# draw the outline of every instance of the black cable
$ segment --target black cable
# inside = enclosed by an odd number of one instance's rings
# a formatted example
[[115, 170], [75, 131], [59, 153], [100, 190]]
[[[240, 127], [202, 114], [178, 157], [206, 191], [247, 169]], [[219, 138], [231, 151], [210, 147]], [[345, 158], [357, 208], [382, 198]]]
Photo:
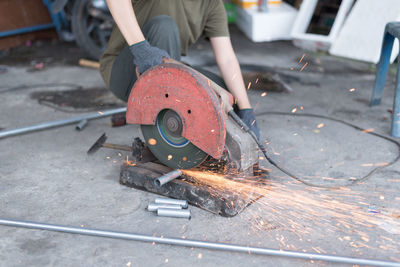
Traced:
[[[282, 167], [277, 163], [269, 156], [268, 157], [267, 151], [263, 144], [262, 145], [256, 136], [242, 120], [232, 110], [228, 113], [237, 124], [245, 131], [249, 133], [255, 141], [267, 160], [274, 166], [287, 175], [292, 178], [308, 186], [323, 188], [337, 189], [342, 187], [354, 185], [366, 180], [375, 173], [391, 165], [392, 165], [400, 159], [400, 143], [396, 140], [390, 137], [380, 134], [373, 132], [365, 132], [368, 134], [384, 139], [393, 143], [398, 147], [399, 151], [397, 157], [390, 162], [384, 166], [380, 166], [372, 170], [366, 175], [358, 179], [353, 180], [349, 183], [339, 186], [330, 186], [318, 185], [308, 182], [294, 174]], [[363, 131], [366, 130], [354, 124], [347, 122], [343, 120], [323, 115], [300, 113], [302, 114], [296, 113], [279, 112], [267, 111], [259, 114], [257, 116], [272, 115], [294, 116], [312, 117], [330, 120], [347, 125], [357, 130]]]

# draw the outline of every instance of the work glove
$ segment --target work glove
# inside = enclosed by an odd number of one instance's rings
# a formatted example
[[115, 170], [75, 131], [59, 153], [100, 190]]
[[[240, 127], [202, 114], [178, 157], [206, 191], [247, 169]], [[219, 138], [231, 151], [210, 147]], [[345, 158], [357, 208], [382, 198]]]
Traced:
[[258, 140], [260, 140], [260, 131], [257, 125], [257, 124], [254, 112], [252, 108], [248, 108], [250, 109], [242, 109], [237, 111], [237, 114], [242, 120], [250, 129], [256, 135]]
[[150, 68], [157, 65], [162, 63], [162, 57], [170, 58], [167, 52], [161, 49], [151, 46], [146, 40], [129, 46], [129, 48], [133, 56], [133, 61], [137, 68], [137, 71], [141, 74]]

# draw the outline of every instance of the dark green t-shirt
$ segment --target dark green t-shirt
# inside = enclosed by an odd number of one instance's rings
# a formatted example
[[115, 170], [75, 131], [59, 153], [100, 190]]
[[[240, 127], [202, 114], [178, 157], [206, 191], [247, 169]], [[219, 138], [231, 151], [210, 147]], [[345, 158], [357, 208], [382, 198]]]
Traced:
[[[182, 51], [182, 55], [186, 55], [187, 50], [189, 46], [196, 42], [197, 39], [203, 35], [209, 38], [214, 37], [229, 36], [227, 18], [222, 0], [133, 0], [133, 7], [140, 27], [143, 27], [146, 22], [152, 18], [159, 15], [168, 15], [175, 21], [179, 29]], [[123, 36], [116, 25], [112, 33], [106, 49], [100, 60], [100, 72], [105, 82], [109, 87], [109, 81], [113, 62], [120, 52], [127, 44]]]

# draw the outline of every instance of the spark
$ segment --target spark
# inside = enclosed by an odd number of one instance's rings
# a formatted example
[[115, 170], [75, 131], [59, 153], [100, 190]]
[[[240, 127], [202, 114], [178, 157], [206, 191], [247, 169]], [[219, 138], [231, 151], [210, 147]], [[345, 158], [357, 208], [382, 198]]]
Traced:
[[157, 143], [156, 139], [152, 138], [149, 138], [148, 140], [148, 144], [151, 145], [156, 145]]
[[250, 81], [247, 87], [247, 90], [249, 90], [252, 83]]
[[257, 78], [255, 82], [257, 84], [259, 80], [259, 78]]
[[291, 113], [296, 113], [297, 112], [297, 108], [293, 108], [291, 111]]
[[129, 154], [128, 156], [127, 154], [126, 159], [124, 163], [127, 165], [131, 166], [135, 166], [136, 164], [136, 162], [133, 162], [129, 161]]
[[301, 63], [306, 55], [307, 54], [303, 54], [300, 60], [299, 59], [299, 63]]
[[371, 167], [375, 165], [372, 163], [365, 163], [360, 166], [365, 167]]
[[183, 157], [182, 158], [183, 161], [187, 161], [187, 157], [185, 156]]
[[167, 159], [168, 157], [168, 160], [170, 160], [174, 157], [172, 155], [168, 155]]
[[376, 129], [372, 128], [367, 128], [369, 129], [365, 129], [361, 132], [365, 133], [369, 133], [374, 131]]
[[302, 106], [300, 106], [300, 110], [303, 110], [305, 108]]
[[265, 97], [267, 94], [267, 92], [263, 92], [261, 95], [261, 97]]
[[308, 62], [306, 62], [302, 67], [300, 70], [300, 72], [302, 72], [308, 64]]
[[355, 90], [355, 88], [353, 88], [349, 89], [350, 92], [354, 92]]
[[323, 128], [324, 127], [324, 123], [321, 123], [317, 125], [317, 128]]
[[96, 112], [101, 115], [104, 113], [100, 111]]
[[132, 266], [131, 265], [131, 262], [130, 261], [125, 265], [128, 267]]
[[165, 263], [169, 263], [167, 262], [169, 261], [167, 257], [165, 260]]
[[199, 253], [197, 257], [198, 259], [202, 259], [203, 255], [202, 257], [202, 253]]

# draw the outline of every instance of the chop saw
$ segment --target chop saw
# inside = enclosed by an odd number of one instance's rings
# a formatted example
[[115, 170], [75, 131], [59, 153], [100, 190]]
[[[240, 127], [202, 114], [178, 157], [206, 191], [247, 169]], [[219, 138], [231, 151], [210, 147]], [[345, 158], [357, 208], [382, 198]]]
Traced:
[[249, 134], [228, 115], [233, 113], [233, 98], [231, 94], [197, 71], [179, 62], [169, 59], [162, 64], [156, 66], [143, 73], [138, 79], [132, 88], [127, 105], [126, 119], [128, 124], [139, 124], [146, 144], [155, 157], [163, 164], [174, 169], [192, 169], [209, 160], [216, 160], [225, 161], [229, 171], [252, 174], [254, 166], [258, 165], [258, 149], [257, 144]]

